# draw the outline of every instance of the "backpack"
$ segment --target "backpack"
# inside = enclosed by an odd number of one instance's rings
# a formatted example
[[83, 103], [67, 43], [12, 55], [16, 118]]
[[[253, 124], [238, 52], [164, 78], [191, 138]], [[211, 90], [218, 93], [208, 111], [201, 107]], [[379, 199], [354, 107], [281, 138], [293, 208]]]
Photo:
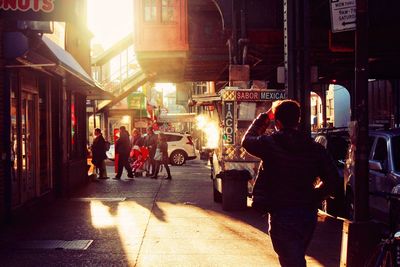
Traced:
[[110, 147], [110, 145], [111, 145], [109, 141], [105, 141], [105, 150], [108, 151], [109, 151]]

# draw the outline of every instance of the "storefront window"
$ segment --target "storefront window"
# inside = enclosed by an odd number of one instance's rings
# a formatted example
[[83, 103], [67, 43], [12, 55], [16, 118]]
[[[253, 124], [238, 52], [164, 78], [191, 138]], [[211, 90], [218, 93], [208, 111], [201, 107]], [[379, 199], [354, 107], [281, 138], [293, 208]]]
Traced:
[[76, 155], [77, 149], [77, 125], [76, 108], [76, 104], [75, 97], [72, 93], [71, 96], [71, 103], [70, 107], [71, 119], [71, 154], [72, 156]]
[[[94, 118], [92, 114], [88, 119], [88, 132], [89, 132], [88, 136], [88, 140], [89, 144], [92, 144], [94, 139], [94, 129], [97, 128], [101, 128], [101, 117], [100, 115], [96, 115]], [[106, 134], [103, 130], [103, 136], [106, 137]]]
[[12, 87], [11, 96], [11, 108], [10, 112], [11, 116], [11, 139], [10, 137], [11, 143], [11, 154], [12, 174], [12, 178], [14, 182], [17, 178], [18, 160], [17, 154], [18, 148], [18, 137], [17, 126], [18, 128], [17, 121], [17, 113], [18, 105], [17, 92], [16, 88]]

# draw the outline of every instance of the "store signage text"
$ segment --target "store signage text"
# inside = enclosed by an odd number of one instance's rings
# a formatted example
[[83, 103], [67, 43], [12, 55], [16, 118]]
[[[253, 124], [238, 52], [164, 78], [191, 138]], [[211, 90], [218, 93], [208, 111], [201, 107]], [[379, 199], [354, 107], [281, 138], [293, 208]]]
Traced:
[[78, 14], [77, 15], [78, 8], [82, 2], [79, 0], [0, 0], [0, 16], [6, 20], [16, 20], [39, 21], [64, 21], [68, 22], [72, 21], [76, 21]]
[[332, 32], [351, 31], [356, 29], [356, 0], [330, 0], [331, 23]]
[[28, 11], [41, 12], [50, 13], [54, 11], [54, 0], [0, 0], [0, 10], [8, 10], [24, 12]]
[[270, 92], [260, 92], [260, 100], [282, 100], [287, 98], [286, 93], [283, 91], [272, 91]]
[[255, 101], [272, 100], [270, 101], [286, 99], [286, 95], [285, 91], [281, 90], [265, 90], [261, 91], [241, 90], [237, 90], [235, 93], [236, 101]]
[[234, 109], [234, 102], [232, 101], [225, 101], [224, 104], [224, 136], [223, 141], [224, 139], [224, 144], [233, 144], [234, 142], [234, 123], [235, 117], [234, 119], [235, 114]]

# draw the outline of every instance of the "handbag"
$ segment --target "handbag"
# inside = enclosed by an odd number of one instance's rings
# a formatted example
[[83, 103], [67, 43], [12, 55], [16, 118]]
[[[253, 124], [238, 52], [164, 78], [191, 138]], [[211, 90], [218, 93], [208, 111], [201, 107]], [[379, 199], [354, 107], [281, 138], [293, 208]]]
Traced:
[[162, 154], [159, 148], [157, 148], [154, 156], [154, 160], [159, 161], [163, 160], [162, 159]]

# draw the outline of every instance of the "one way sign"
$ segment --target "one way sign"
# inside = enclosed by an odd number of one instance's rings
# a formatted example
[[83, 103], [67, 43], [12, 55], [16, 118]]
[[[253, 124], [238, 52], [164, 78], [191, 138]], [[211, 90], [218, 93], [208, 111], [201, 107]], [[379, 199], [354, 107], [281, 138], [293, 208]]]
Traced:
[[356, 28], [356, 0], [330, 0], [331, 20], [332, 32], [337, 32], [355, 30]]

